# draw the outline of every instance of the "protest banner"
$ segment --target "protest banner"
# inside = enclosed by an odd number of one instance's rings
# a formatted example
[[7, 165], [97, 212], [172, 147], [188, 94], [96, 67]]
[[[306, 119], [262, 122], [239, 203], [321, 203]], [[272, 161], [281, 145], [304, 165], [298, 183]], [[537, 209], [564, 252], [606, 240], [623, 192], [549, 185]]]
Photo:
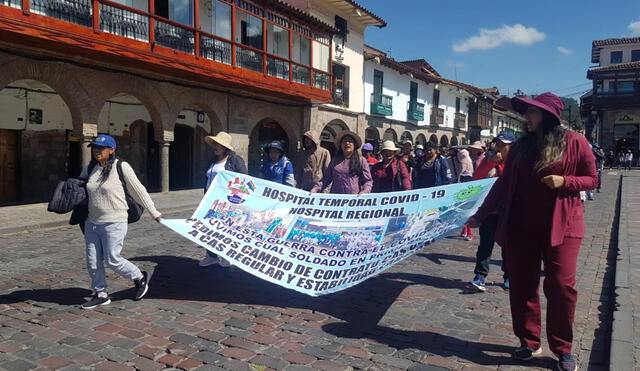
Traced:
[[162, 223], [192, 241], [228, 260], [235, 266], [264, 280], [313, 296], [328, 294], [353, 286], [405, 259], [432, 242], [458, 230], [476, 210], [496, 179], [491, 179], [409, 191], [360, 195], [315, 194], [246, 175], [226, 171], [220, 172], [190, 219], [163, 219]]

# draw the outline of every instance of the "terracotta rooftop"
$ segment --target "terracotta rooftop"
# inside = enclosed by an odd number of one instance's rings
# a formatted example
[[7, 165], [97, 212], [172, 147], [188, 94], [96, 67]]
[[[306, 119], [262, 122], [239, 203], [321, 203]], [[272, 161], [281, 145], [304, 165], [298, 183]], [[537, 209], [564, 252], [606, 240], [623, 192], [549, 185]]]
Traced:
[[636, 69], [640, 69], [640, 61], [636, 61], [634, 62], [624, 63], [607, 65], [607, 66], [596, 67], [590, 68], [587, 72], [587, 78], [591, 78], [594, 72], [614, 71], [631, 70]]
[[401, 63], [410, 66], [415, 69], [423, 70], [428, 73], [432, 74], [436, 76], [441, 76], [426, 60], [422, 59], [418, 59], [416, 60], [403, 61], [399, 63]]
[[361, 5], [355, 1], [351, 0], [322, 0], [323, 4], [330, 7], [334, 7], [342, 11], [352, 13], [355, 9], [355, 14], [360, 17], [368, 18], [368, 20], [362, 19], [362, 23], [369, 26], [385, 27], [388, 23], [386, 21], [374, 13], [370, 10]]

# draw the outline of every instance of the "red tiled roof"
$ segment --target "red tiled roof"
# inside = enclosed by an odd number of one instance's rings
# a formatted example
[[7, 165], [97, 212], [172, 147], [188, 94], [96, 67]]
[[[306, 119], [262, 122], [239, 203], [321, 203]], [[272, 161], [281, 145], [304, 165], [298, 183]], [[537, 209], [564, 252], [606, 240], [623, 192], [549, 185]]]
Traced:
[[425, 70], [425, 72], [432, 74], [436, 76], [441, 76], [426, 60], [422, 59], [417, 59], [415, 60], [403, 61], [399, 63], [401, 63], [410, 66], [415, 69]]
[[314, 24], [323, 28], [323, 31], [334, 33], [338, 31], [334, 26], [327, 23], [309, 14], [290, 4], [284, 0], [265, 0], [265, 3], [273, 5], [281, 12], [287, 12], [301, 20], [307, 22]]
[[383, 19], [374, 13], [370, 10], [359, 4], [355, 1], [351, 0], [342, 0], [344, 1], [351, 4], [352, 5], [357, 9], [358, 9], [368, 14], [368, 15], [376, 20], [382, 24], [378, 27], [385, 27], [388, 23]]
[[605, 66], [597, 67], [592, 68], [587, 71], [587, 78], [591, 78], [594, 72], [615, 71], [627, 70], [640, 69], [640, 60], [635, 62], [623, 63], [617, 64], [613, 64]]
[[630, 37], [626, 38], [613, 38], [597, 40], [594, 40], [592, 44], [593, 47], [598, 47], [612, 45], [620, 45], [625, 44], [640, 43], [640, 37]]
[[392, 58], [387, 57], [385, 53], [379, 54], [379, 50], [370, 47], [364, 51], [365, 59], [370, 59], [379, 58], [380, 64], [395, 70], [401, 73], [406, 74], [411, 73], [415, 78], [423, 81], [428, 83], [432, 83], [439, 82], [439, 78], [431, 74], [425, 72], [419, 69], [413, 68], [403, 63], [397, 61]]

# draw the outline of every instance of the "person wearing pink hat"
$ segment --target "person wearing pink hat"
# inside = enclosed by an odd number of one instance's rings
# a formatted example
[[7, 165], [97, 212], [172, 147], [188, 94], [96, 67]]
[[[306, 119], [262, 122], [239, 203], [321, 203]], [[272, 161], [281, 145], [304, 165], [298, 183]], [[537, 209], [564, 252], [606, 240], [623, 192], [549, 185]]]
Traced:
[[560, 98], [550, 93], [544, 93], [534, 98], [516, 97], [511, 99], [512, 107], [527, 118], [527, 134], [517, 141], [506, 161], [504, 173], [495, 183], [482, 205], [467, 224], [472, 227], [477, 226], [495, 210], [502, 210], [496, 232], [496, 241], [505, 248], [510, 281], [510, 302], [514, 334], [520, 339], [520, 345], [513, 353], [514, 358], [526, 362], [541, 353], [541, 314], [539, 294], [540, 268], [544, 262], [544, 293], [547, 299], [547, 333], [550, 349], [559, 359], [556, 365], [557, 370], [577, 370], [577, 364], [572, 355], [573, 323], [578, 293], [575, 288], [577, 259], [584, 232], [583, 210], [579, 192], [595, 188], [598, 184], [594, 157], [585, 136], [563, 129], [560, 125], [560, 114], [564, 107]]

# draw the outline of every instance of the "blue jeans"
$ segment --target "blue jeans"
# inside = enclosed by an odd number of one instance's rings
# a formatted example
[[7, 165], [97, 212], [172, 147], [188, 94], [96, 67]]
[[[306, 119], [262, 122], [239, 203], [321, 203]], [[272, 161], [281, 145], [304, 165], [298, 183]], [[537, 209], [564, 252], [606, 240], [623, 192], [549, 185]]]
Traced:
[[88, 273], [91, 279], [91, 287], [96, 293], [107, 290], [107, 285], [105, 275], [104, 262], [110, 268], [121, 276], [133, 280], [144, 277], [137, 266], [120, 256], [122, 249], [128, 226], [126, 222], [114, 223], [95, 223], [87, 219], [85, 225], [86, 260]]

